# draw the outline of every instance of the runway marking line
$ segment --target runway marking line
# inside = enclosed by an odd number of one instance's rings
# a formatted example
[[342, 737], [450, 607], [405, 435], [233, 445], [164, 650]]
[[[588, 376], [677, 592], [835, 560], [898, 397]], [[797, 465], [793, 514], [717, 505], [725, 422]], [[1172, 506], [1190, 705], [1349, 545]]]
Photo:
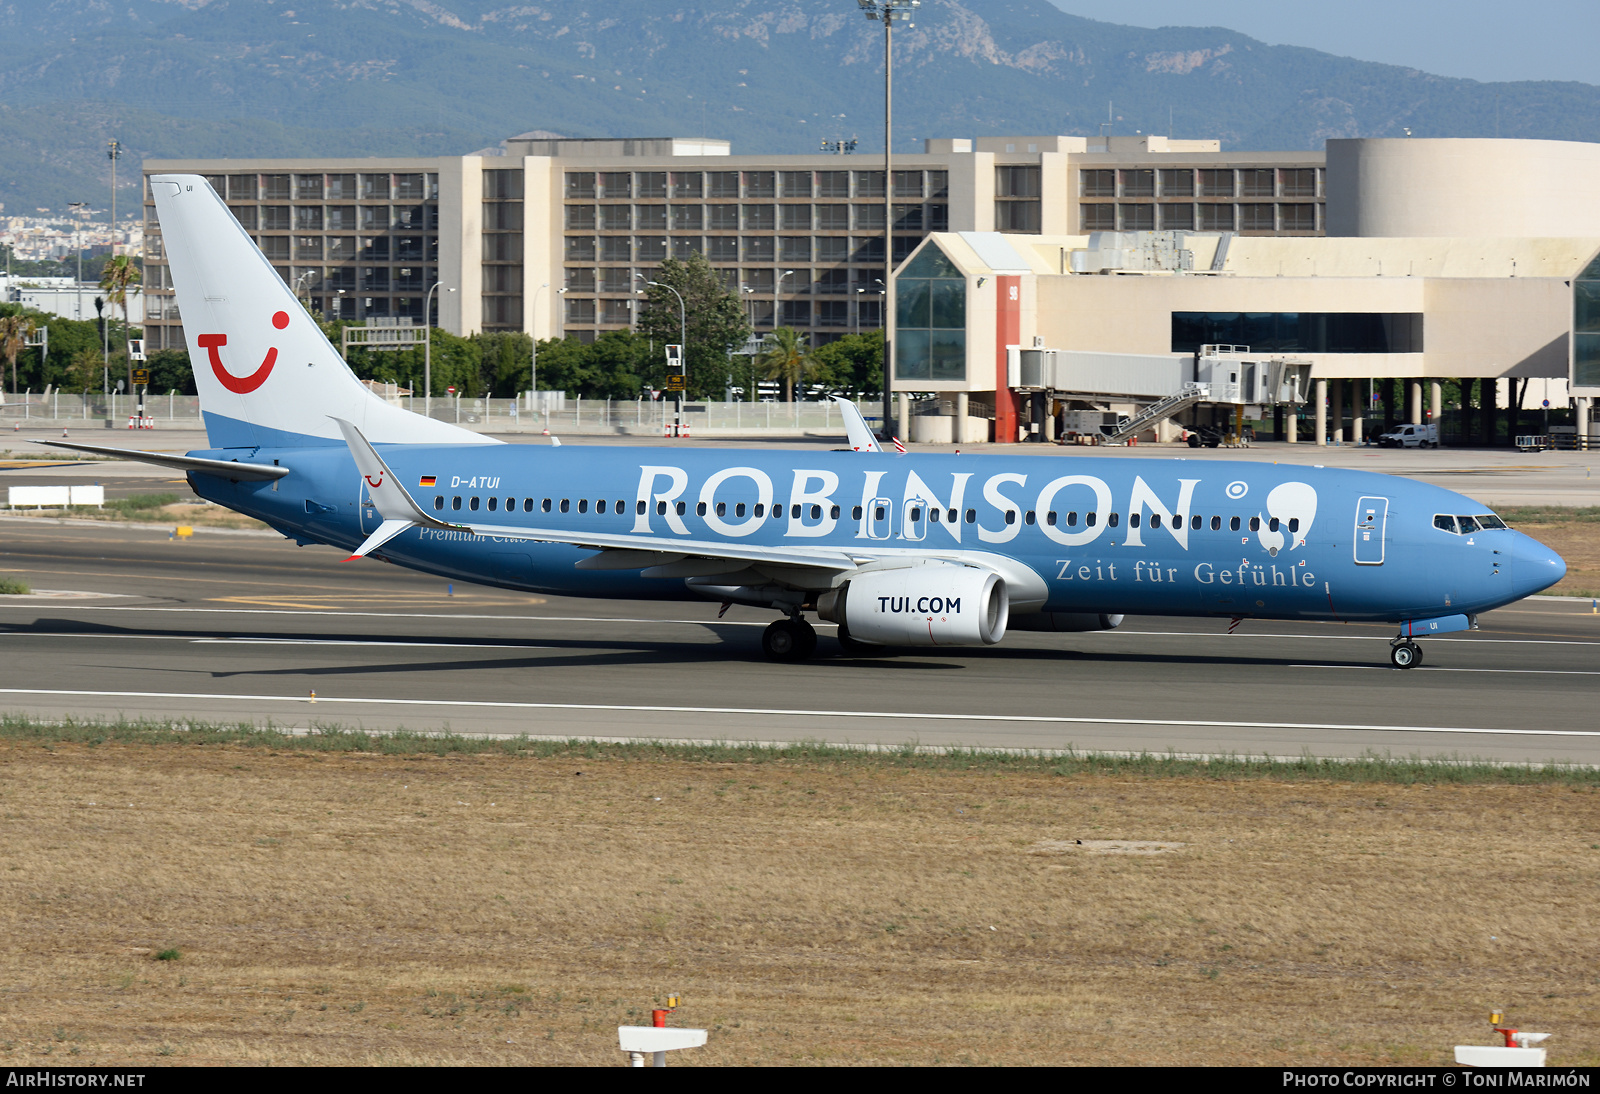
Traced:
[[[654, 714], [726, 715], [881, 720], [988, 722], [1015, 724], [1110, 725], [1236, 729], [1311, 730], [1361, 732], [1580, 737], [1600, 737], [1600, 730], [1544, 729], [1511, 729], [1216, 720], [899, 712], [615, 704], [546, 703], [482, 700], [451, 700], [317, 696], [317, 704], [494, 709], [600, 711]], [[238, 701], [309, 704], [308, 697], [281, 695], [2, 688], [0, 694], [87, 698]]]
[[[1433, 666], [1422, 665], [1405, 671], [1469, 673], [1563, 675], [1600, 675], [1600, 670], [1554, 670]], [[1293, 664], [1289, 668], [1367, 671], [1403, 671], [1389, 666], [1365, 665]]]
[[[384, 612], [292, 609], [231, 609], [194, 607], [73, 605], [73, 611], [146, 612], [208, 614], [316, 616], [329, 617], [458, 620], [499, 620], [503, 621], [649, 624], [752, 627], [766, 627], [766, 622], [708, 619], [655, 619], [624, 617], [580, 617], [469, 613]], [[1156, 632], [1115, 630], [1079, 633], [1099, 636], [1098, 640], [1120, 636], [1147, 636], [1224, 639], [1302, 639], [1309, 640], [1391, 642], [1393, 637], [1381, 635], [1301, 634], [1276, 633], [1234, 634], [1196, 631]], [[1430, 638], [1430, 642], [1464, 644], [1495, 644], [1600, 645], [1600, 640], [1457, 638]], [[835, 626], [819, 620], [814, 626], [825, 628]], [[0, 598], [0, 606], [4, 608], [7, 598]]]

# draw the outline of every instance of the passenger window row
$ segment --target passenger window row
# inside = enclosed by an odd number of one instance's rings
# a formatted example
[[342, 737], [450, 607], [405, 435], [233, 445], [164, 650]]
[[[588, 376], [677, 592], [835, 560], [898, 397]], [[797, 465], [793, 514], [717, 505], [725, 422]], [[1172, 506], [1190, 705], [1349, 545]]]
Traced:
[[[1435, 528], [1466, 535], [1484, 528], [1505, 528], [1503, 521], [1493, 515], [1467, 516], [1435, 515]], [[480, 505], [489, 512], [516, 512], [519, 499], [490, 497], [485, 502], [476, 495], [465, 499], [468, 511], [480, 511]], [[592, 503], [595, 514], [625, 514], [628, 508], [624, 501], [578, 499], [575, 504], [578, 514], [588, 514]], [[977, 523], [977, 509], [966, 510], [929, 508], [926, 515], [934, 523], [956, 524], [960, 516], [968, 525]], [[750, 515], [761, 520], [770, 514], [764, 503], [733, 503], [732, 514], [738, 520]], [[792, 504], [789, 508], [790, 519], [822, 520], [823, 506]], [[1044, 522], [1049, 526], [1078, 527], [1079, 513], [1069, 510], [1063, 518], [1055, 511], [1048, 511]], [[572, 512], [573, 500], [544, 498], [538, 502], [539, 512]], [[1097, 511], [1083, 513], [1084, 528], [1095, 527], [1100, 517]], [[1191, 530], [1201, 530], [1207, 519], [1199, 515], [1189, 517]], [[1220, 532], [1224, 524], [1222, 516], [1209, 517], [1209, 529]], [[1150, 514], [1148, 528], [1163, 528], [1162, 514]], [[725, 501], [714, 505], [715, 516], [726, 517], [730, 507]], [[922, 520], [924, 510], [916, 505], [908, 511], [911, 522]], [[1018, 510], [1007, 509], [1004, 514], [1005, 525], [1016, 524]], [[530, 513], [535, 510], [535, 498], [522, 498], [521, 510]], [[783, 519], [784, 505], [770, 505], [771, 519]], [[450, 497], [449, 508], [459, 512], [463, 507], [463, 496]], [[1228, 519], [1229, 531], [1241, 531], [1242, 518], [1235, 516]], [[437, 511], [445, 510], [447, 498], [436, 494], [432, 507]], [[1119, 527], [1120, 515], [1114, 511], [1107, 516], [1106, 527]], [[1287, 527], [1290, 534], [1299, 533], [1300, 519], [1291, 517]], [[1024, 524], [1035, 525], [1036, 513], [1030, 509], [1022, 514]], [[1248, 519], [1249, 531], [1260, 531], [1261, 520], [1257, 515]], [[886, 506], [876, 506], [873, 520], [887, 520]], [[696, 516], [707, 517], [708, 504], [702, 501], [695, 506]], [[687, 503], [680, 501], [673, 506], [677, 516], [687, 515]], [[1130, 528], [1141, 527], [1141, 515], [1136, 513], [1129, 517]], [[1268, 528], [1275, 533], [1281, 528], [1278, 517], [1268, 519]], [[863, 506], [852, 507], [851, 520], [862, 520]], [[842, 515], [840, 506], [829, 506], [829, 517], [836, 520]], [[635, 513], [642, 516], [647, 510], [646, 501], [635, 502]], [[1185, 518], [1181, 513], [1171, 518], [1173, 528], [1181, 527]], [[667, 514], [668, 502], [656, 502], [657, 515]]]
[[[518, 499], [513, 497], [481, 499], [477, 496], [454, 496], [449, 499], [449, 509], [460, 512], [465, 501], [467, 510], [476, 512], [483, 508], [490, 512], [502, 511], [509, 513], [518, 509]], [[588, 499], [578, 499], [575, 504], [578, 514], [588, 514], [592, 503], [595, 513], [604, 514], [610, 511], [620, 515], [626, 511], [626, 503], [620, 499], [613, 502], [601, 498], [592, 502]], [[562, 513], [570, 512], [574, 504], [571, 499], [554, 500], [546, 497], [536, 504], [540, 512], [549, 513], [554, 506]], [[536, 501], [532, 498], [521, 498], [520, 503], [522, 512], [530, 513], [535, 511]], [[433, 507], [437, 512], [446, 508], [446, 498], [437, 494], [433, 500]], [[639, 513], [644, 512], [644, 502], [639, 502]]]

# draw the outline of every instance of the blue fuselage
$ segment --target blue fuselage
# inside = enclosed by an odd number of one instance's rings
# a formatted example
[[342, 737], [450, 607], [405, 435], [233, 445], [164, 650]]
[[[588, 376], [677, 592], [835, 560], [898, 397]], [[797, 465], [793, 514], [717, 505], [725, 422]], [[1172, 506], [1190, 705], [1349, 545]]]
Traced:
[[[1560, 557], [1518, 531], [1435, 519], [1485, 516], [1487, 507], [1442, 488], [1374, 473], [1273, 464], [999, 453], [878, 455], [844, 452], [513, 445], [379, 447], [384, 459], [424, 511], [442, 521], [683, 540], [690, 556], [714, 544], [823, 548], [869, 556], [900, 554], [1010, 558], [1039, 577], [1046, 611], [1394, 621], [1487, 611], [1547, 587], [1566, 573]], [[299, 541], [354, 549], [379, 523], [348, 449], [341, 447], [206, 450], [191, 455], [289, 467], [292, 473], [274, 482], [234, 482], [202, 472], [189, 475], [199, 495], [262, 520]], [[646, 578], [636, 571], [577, 569], [593, 548], [413, 527], [377, 552], [391, 562], [446, 577], [516, 589], [586, 597], [696, 599], [682, 578]]]

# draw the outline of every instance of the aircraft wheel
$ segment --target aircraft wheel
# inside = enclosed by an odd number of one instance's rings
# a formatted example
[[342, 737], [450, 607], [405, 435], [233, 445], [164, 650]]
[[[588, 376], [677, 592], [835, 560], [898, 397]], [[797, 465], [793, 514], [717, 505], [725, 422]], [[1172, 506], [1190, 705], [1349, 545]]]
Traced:
[[1394, 666], [1401, 669], [1411, 669], [1422, 662], [1421, 648], [1414, 643], [1406, 642], [1397, 644], [1391, 647], [1391, 661]]
[[762, 638], [763, 651], [769, 659], [782, 662], [792, 662], [804, 660], [814, 652], [816, 644], [815, 630], [803, 620], [780, 619], [774, 622], [764, 630]]

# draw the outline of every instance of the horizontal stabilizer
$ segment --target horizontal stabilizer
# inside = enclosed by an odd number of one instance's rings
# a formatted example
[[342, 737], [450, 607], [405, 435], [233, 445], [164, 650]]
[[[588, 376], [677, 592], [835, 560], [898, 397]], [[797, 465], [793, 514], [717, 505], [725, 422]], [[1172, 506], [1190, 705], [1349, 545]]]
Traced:
[[185, 471], [196, 471], [242, 481], [270, 481], [288, 475], [290, 469], [274, 465], [252, 464], [163, 453], [146, 452], [60, 441], [42, 441], [45, 445], [164, 466]]
[[383, 522], [345, 561], [351, 561], [365, 556], [406, 530], [417, 526], [415, 522], [407, 519], [390, 519]]

